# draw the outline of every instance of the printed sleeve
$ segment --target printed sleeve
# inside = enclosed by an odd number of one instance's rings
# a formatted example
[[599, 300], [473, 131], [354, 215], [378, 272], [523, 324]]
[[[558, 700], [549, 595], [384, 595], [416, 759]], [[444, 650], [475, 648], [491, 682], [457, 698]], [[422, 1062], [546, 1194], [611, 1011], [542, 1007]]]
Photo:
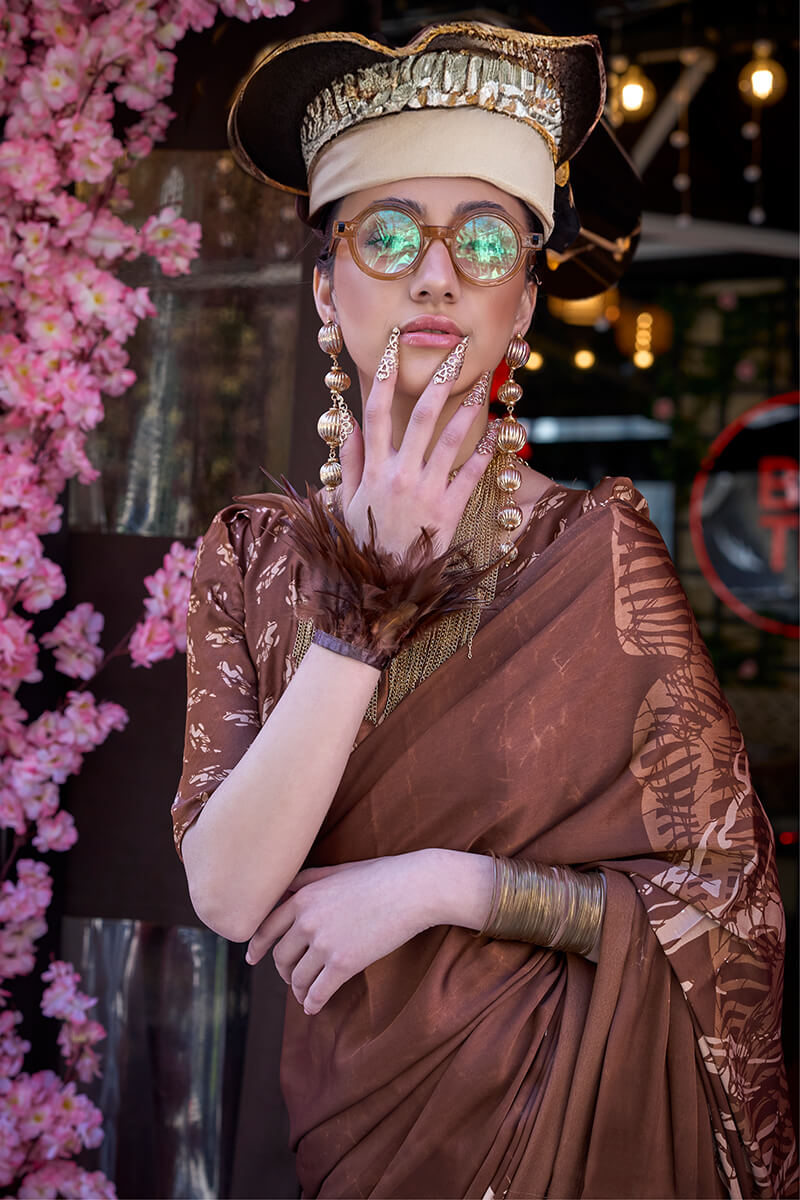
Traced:
[[213, 791], [238, 763], [260, 729], [257, 674], [248, 647], [245, 632], [244, 575], [246, 562], [252, 553], [253, 537], [247, 510], [229, 508], [216, 515], [201, 544], [195, 566], [187, 618], [187, 707], [183, 767], [178, 791], [171, 810], [176, 851], [183, 862], [181, 846], [185, 832], [198, 816]]

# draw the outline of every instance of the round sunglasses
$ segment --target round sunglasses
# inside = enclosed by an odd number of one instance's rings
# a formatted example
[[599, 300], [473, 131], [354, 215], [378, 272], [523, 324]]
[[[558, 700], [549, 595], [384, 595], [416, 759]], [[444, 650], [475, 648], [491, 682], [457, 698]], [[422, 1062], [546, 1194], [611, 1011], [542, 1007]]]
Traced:
[[365, 274], [380, 279], [396, 279], [408, 275], [418, 267], [432, 241], [441, 240], [446, 246], [456, 272], [471, 283], [491, 286], [505, 282], [513, 276], [527, 260], [530, 253], [542, 250], [543, 235], [522, 230], [512, 218], [490, 210], [474, 210], [452, 226], [423, 225], [412, 210], [393, 204], [377, 203], [369, 206], [350, 221], [334, 221], [329, 253], [333, 252], [338, 239], [347, 239], [354, 261]]

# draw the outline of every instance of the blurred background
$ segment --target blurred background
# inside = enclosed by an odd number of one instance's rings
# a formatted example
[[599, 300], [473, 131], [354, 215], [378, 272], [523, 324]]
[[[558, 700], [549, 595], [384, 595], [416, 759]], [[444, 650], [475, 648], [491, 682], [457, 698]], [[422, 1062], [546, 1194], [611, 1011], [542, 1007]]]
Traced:
[[[733, 0], [527, 3], [467, 7], [396, 0], [308, 0], [287, 17], [246, 26], [227, 20], [180, 43], [168, 141], [137, 168], [129, 183], [142, 218], [164, 203], [204, 226], [203, 249], [188, 278], [165, 279], [155, 269], [129, 268], [129, 282], [149, 286], [159, 316], [142, 324], [133, 346], [134, 390], [108, 407], [90, 453], [102, 476], [90, 487], [73, 487], [63, 551], [72, 602], [89, 599], [106, 615], [109, 646], [139, 614], [143, 575], [154, 569], [173, 538], [193, 540], [232, 495], [268, 490], [263, 471], [314, 481], [324, 454], [314, 426], [328, 399], [309, 283], [316, 249], [289, 195], [259, 186], [235, 167], [226, 148], [225, 117], [236, 83], [274, 41], [322, 30], [350, 29], [399, 45], [432, 20], [476, 19], [561, 35], [598, 32], [611, 80], [607, 118], [643, 176], [644, 213], [638, 253], [619, 287], [583, 303], [548, 299], [546, 268], [518, 415], [527, 421], [536, 468], [569, 485], [588, 486], [608, 474], [628, 474], [645, 496], [675, 561], [749, 749], [755, 783], [775, 829], [788, 932], [786, 1050], [793, 1097], [797, 1090], [797, 513], [797, 5]], [[172, 845], [169, 812], [180, 769], [185, 705], [184, 661], [175, 659], [147, 672], [112, 663], [99, 690], [129, 708], [129, 728], [90, 756], [68, 795], [81, 838], [59, 869], [62, 950], [78, 964], [109, 1034], [94, 1095], [106, 1115], [106, 1141], [85, 1160], [115, 1178], [120, 1196], [297, 1196], [277, 1073], [284, 991], [269, 962], [244, 969], [243, 946], [229, 945], [198, 925]]]

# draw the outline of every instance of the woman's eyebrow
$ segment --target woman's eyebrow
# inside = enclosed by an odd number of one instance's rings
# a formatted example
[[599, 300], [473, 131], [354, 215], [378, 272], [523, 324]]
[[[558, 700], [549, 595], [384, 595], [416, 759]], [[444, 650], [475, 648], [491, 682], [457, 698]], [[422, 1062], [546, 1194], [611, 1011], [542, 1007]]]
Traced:
[[[488, 210], [496, 211], [506, 216], [512, 216], [505, 207], [498, 203], [487, 200], [461, 201], [453, 210], [453, 217], [462, 216], [477, 210]], [[418, 216], [424, 220], [426, 213], [425, 207], [417, 201], [406, 197], [388, 196], [382, 199], [380, 203], [401, 205], [414, 211]]]

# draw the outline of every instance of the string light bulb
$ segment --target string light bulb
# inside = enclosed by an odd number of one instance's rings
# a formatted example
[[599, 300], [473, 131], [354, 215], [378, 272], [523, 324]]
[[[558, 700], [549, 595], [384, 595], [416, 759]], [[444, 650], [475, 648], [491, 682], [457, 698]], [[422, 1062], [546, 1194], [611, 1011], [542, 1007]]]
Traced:
[[632, 64], [618, 79], [616, 86], [622, 118], [626, 121], [641, 120], [650, 114], [654, 108], [657, 96], [655, 85], [636, 64]]
[[581, 348], [576, 351], [573, 359], [575, 366], [582, 370], [590, 369], [596, 361], [594, 352], [587, 348]]
[[753, 51], [754, 57], [744, 66], [739, 75], [738, 85], [744, 99], [752, 105], [768, 106], [778, 102], [786, 94], [787, 78], [784, 68], [774, 59], [770, 57], [773, 48], [771, 42], [759, 41], [754, 44]]
[[527, 361], [524, 365], [524, 369], [532, 371], [537, 371], [543, 366], [544, 360], [542, 355], [538, 352], [534, 350], [531, 353]]

